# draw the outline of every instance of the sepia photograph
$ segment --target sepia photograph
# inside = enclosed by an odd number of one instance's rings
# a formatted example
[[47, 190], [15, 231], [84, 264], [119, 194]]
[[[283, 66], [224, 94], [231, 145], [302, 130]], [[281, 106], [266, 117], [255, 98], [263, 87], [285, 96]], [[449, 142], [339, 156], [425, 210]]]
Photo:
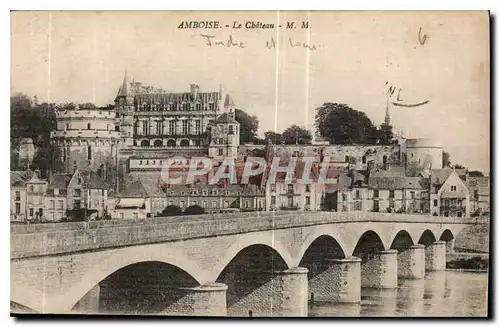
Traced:
[[10, 316], [70, 315], [76, 319], [93, 316], [186, 317], [390, 317], [490, 318], [489, 310], [491, 189], [490, 166], [490, 13], [486, 11], [10, 11]]

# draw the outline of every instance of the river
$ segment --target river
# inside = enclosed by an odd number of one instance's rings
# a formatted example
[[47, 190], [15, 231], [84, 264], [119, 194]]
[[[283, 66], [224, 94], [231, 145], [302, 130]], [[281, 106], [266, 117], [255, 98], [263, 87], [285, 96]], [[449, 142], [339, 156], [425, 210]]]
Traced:
[[488, 281], [488, 274], [484, 273], [453, 271], [449, 270], [440, 272], [427, 273], [425, 279], [415, 280], [399, 280], [397, 289], [385, 290], [362, 288], [361, 295], [361, 304], [326, 304], [316, 303], [309, 306], [309, 317], [329, 317], [333, 316], [342, 317], [385, 317], [436, 317], [440, 316], [449, 317], [485, 317], [487, 313]]

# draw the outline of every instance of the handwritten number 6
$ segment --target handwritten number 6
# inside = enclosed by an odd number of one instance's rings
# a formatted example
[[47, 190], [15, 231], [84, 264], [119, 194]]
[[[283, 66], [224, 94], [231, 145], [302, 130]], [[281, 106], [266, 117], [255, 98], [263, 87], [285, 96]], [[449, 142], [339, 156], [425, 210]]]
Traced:
[[425, 44], [428, 38], [428, 35], [427, 34], [421, 35], [422, 29], [422, 27], [419, 28], [418, 39], [420, 44], [423, 45]]

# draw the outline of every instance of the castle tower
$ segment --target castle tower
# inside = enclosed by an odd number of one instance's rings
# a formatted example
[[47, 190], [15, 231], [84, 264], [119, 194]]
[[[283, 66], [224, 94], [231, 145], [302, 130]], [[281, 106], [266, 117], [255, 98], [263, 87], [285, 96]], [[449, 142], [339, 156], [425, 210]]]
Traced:
[[76, 108], [56, 110], [56, 117], [57, 125], [56, 130], [51, 132], [51, 142], [60, 149], [61, 156], [61, 160], [64, 164], [66, 173], [73, 173], [76, 169], [85, 170], [92, 170], [96, 171], [104, 167], [109, 168], [115, 166], [117, 155], [117, 150], [121, 137], [120, 132], [115, 130], [115, 125], [116, 115], [114, 110], [110, 109], [81, 109], [77, 106]]
[[236, 158], [238, 147], [240, 144], [240, 125], [235, 118], [235, 106], [232, 97], [226, 93], [223, 103], [224, 112], [212, 123], [210, 138], [209, 153], [210, 157], [220, 160], [226, 157], [231, 157]]
[[121, 135], [124, 139], [124, 146], [133, 146], [134, 124], [134, 97], [132, 93], [131, 87], [133, 83], [129, 83], [127, 73], [126, 71], [124, 77], [122, 84], [119, 89], [117, 95], [115, 99], [116, 123], [116, 131], [121, 133]]

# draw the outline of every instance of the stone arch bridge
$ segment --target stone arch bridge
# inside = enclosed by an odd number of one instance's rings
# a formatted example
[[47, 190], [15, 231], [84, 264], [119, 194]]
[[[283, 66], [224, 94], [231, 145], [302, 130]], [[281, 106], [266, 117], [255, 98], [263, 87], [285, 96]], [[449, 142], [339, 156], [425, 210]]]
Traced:
[[11, 226], [11, 308], [20, 311], [51, 313], [76, 312], [96, 313], [101, 312], [126, 312], [173, 315], [306, 316], [309, 296], [313, 293], [316, 301], [347, 302], [360, 302], [360, 287], [395, 288], [399, 278], [423, 279], [426, 270], [444, 270], [446, 249], [452, 249], [455, 235], [469, 223], [455, 218], [361, 212], [341, 213], [313, 212], [307, 213], [266, 212], [215, 215], [151, 218], [140, 220], [127, 220]]

